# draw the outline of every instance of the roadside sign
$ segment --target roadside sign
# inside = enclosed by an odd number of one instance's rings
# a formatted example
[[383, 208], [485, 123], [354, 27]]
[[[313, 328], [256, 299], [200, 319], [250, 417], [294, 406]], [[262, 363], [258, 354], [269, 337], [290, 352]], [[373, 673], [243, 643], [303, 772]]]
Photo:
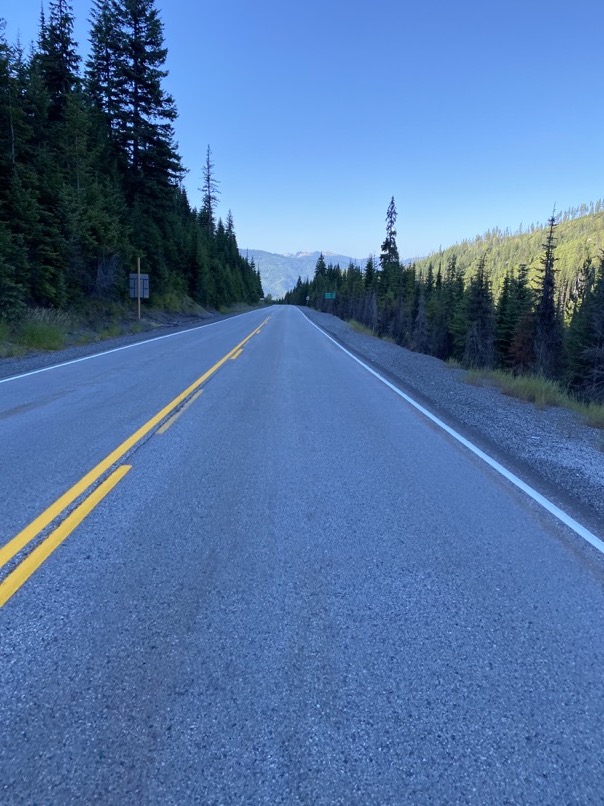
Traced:
[[324, 295], [324, 299], [335, 299], [336, 297], [336, 292], [325, 292]]
[[[130, 297], [134, 299], [140, 298], [141, 299], [148, 299], [150, 295], [149, 274], [142, 274], [132, 273], [129, 275], [130, 287]], [[140, 287], [138, 282], [140, 276]]]

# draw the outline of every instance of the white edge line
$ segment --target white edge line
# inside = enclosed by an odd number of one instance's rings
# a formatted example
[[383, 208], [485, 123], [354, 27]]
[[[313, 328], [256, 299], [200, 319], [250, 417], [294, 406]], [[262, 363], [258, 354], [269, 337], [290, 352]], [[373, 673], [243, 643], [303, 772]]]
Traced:
[[0, 385], [9, 382], [29, 377], [34, 375], [70, 365], [79, 363], [122, 351], [152, 343], [161, 340], [170, 338], [221, 324], [227, 321], [257, 312], [258, 311], [248, 311], [219, 321], [209, 323], [195, 327], [137, 342], [131, 344], [97, 353], [35, 370], [6, 378], [0, 380]]
[[460, 443], [502, 476], [522, 491], [556, 518], [589, 543], [604, 555], [604, 542], [582, 525], [530, 486], [437, 417], [345, 348], [313, 322], [303, 312], [299, 311], [309, 323], [347, 355], [432, 422]]

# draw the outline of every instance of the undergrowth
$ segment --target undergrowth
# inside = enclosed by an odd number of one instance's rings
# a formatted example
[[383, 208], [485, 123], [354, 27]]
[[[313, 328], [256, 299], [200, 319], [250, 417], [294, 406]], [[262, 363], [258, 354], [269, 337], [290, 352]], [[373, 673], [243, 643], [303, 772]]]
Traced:
[[356, 332], [361, 333], [365, 335], [375, 336], [376, 335], [372, 329], [353, 319], [347, 321], [352, 329]]
[[14, 334], [18, 343], [23, 347], [28, 349], [49, 350], [58, 350], [65, 346], [68, 332], [72, 322], [70, 315], [64, 312], [51, 309], [34, 308], [29, 310], [24, 319], [15, 326]]
[[479, 386], [494, 385], [504, 394], [534, 404], [539, 408], [554, 406], [565, 408], [575, 412], [585, 419], [588, 425], [597, 428], [604, 429], [604, 405], [593, 403], [586, 403], [577, 399], [566, 391], [556, 382], [542, 377], [526, 375], [520, 376], [514, 376], [500, 370], [483, 371], [479, 370], [470, 370], [466, 373], [465, 381], [472, 385]]

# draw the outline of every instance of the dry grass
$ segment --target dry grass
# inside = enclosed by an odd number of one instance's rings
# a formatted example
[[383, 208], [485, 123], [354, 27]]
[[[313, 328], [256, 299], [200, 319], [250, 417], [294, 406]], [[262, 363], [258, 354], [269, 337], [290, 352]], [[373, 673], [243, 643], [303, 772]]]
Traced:
[[567, 393], [557, 382], [537, 376], [514, 376], [502, 371], [486, 371], [472, 370], [467, 372], [464, 380], [471, 385], [479, 386], [494, 385], [504, 394], [533, 404], [540, 408], [555, 406], [566, 408], [578, 414], [592, 427], [604, 429], [604, 405], [592, 403], [583, 403]]
[[18, 344], [27, 349], [52, 350], [58, 350], [65, 346], [68, 332], [72, 324], [72, 318], [66, 312], [49, 309], [36, 308], [29, 310], [26, 316], [17, 327], [15, 331], [16, 340]]
[[372, 329], [353, 319], [347, 321], [350, 327], [356, 332], [361, 333], [365, 335], [374, 336], [376, 335]]

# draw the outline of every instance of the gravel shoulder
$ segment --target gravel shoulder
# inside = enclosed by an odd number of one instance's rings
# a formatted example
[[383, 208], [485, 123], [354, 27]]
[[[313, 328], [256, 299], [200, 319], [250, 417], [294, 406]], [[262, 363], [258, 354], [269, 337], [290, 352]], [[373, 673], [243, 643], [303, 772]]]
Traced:
[[604, 539], [604, 432], [586, 425], [574, 412], [559, 408], [539, 409], [533, 405], [504, 395], [495, 387], [470, 385], [464, 381], [466, 374], [464, 370], [451, 367], [434, 357], [412, 352], [395, 344], [355, 331], [345, 322], [331, 315], [305, 308], [302, 312], [349, 350], [382, 372], [427, 408], [568, 512]]

